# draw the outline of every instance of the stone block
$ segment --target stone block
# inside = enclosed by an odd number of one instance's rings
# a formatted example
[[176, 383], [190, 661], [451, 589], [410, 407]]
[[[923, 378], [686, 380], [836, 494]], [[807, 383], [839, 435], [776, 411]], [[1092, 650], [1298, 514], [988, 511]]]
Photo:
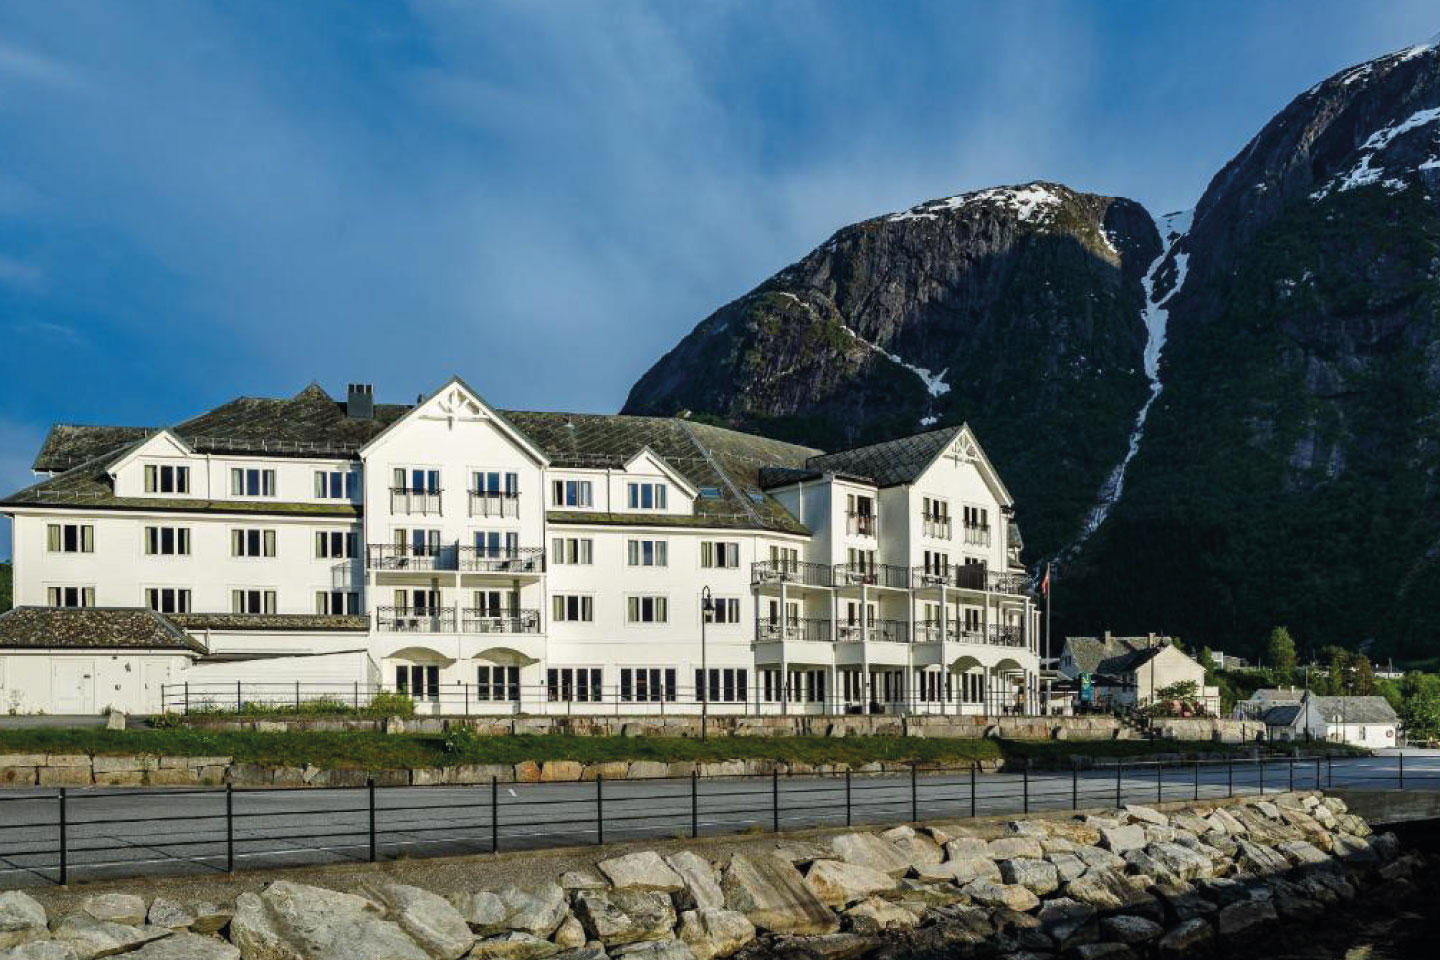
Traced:
[[0, 766], [0, 786], [34, 786], [37, 782], [37, 766]]
[[146, 781], [149, 785], [160, 786], [185, 786], [194, 785], [199, 782], [198, 771], [192, 768], [151, 769], [146, 775]]
[[543, 782], [575, 782], [580, 781], [585, 767], [577, 761], [560, 760], [558, 761], [547, 761], [542, 765], [539, 779]]
[[92, 784], [92, 775], [87, 763], [86, 767], [65, 766], [57, 767], [47, 766], [37, 768], [38, 772], [37, 784], [41, 786], [87, 786]]
[[92, 763], [92, 758], [84, 754], [70, 754], [58, 755], [47, 755], [44, 765], [53, 768], [65, 768], [82, 767], [90, 770]]

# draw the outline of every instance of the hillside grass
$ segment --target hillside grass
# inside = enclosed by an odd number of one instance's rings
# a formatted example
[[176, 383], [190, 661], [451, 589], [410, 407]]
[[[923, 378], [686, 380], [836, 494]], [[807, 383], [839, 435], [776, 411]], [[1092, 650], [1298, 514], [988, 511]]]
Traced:
[[482, 736], [471, 734], [432, 735], [313, 731], [274, 733], [172, 729], [115, 731], [94, 729], [27, 728], [0, 731], [0, 755], [45, 753], [103, 755], [208, 756], [233, 757], [237, 762], [329, 768], [391, 769], [569, 760], [585, 763], [648, 760], [668, 763], [735, 760], [769, 760], [857, 766], [875, 761], [945, 763], [1026, 758], [1039, 762], [1067, 764], [1072, 756], [1106, 759], [1180, 753], [1213, 756], [1240, 755], [1246, 748], [1209, 742], [952, 740], [893, 737], [720, 737], [704, 741], [688, 738], [577, 737], [556, 735]]

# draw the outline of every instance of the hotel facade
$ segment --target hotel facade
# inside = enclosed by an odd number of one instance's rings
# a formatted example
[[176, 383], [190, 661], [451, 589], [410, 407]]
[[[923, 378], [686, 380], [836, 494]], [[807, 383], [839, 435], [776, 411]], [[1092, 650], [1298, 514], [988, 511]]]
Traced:
[[41, 480], [0, 502], [13, 524], [14, 610], [0, 617], [0, 711], [19, 713], [145, 712], [324, 699], [363, 705], [379, 692], [404, 692], [422, 713], [696, 713], [704, 700], [712, 713], [1032, 713], [1040, 710], [1038, 615], [1027, 589], [1012, 499], [968, 426], [953, 427], [830, 454], [679, 418], [499, 411], [457, 377], [412, 405], [376, 404], [370, 386], [353, 384], [339, 401], [314, 384], [290, 399], [240, 398], [171, 428], [54, 426], [33, 465]]

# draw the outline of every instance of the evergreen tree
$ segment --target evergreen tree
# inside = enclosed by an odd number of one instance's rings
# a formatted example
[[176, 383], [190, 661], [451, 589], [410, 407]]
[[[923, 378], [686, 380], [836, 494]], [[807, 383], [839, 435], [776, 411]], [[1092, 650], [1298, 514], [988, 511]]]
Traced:
[[1375, 695], [1377, 691], [1376, 680], [1371, 662], [1367, 656], [1357, 654], [1352, 660], [1350, 665], [1352, 694], [1359, 696], [1368, 696]]
[[1278, 626], [1272, 630], [1266, 642], [1265, 655], [1265, 665], [1275, 671], [1277, 681], [1288, 678], [1292, 673], [1296, 664], [1296, 654], [1294, 641], [1286, 627]]

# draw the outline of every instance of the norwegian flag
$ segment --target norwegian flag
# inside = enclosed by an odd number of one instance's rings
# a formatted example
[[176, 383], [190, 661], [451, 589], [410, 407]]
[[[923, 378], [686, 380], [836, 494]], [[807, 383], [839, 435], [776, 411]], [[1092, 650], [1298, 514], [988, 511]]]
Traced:
[[1047, 562], [1044, 575], [1040, 585], [1040, 591], [1042, 595], [1048, 599], [1050, 594], [1051, 584], [1051, 564]]

